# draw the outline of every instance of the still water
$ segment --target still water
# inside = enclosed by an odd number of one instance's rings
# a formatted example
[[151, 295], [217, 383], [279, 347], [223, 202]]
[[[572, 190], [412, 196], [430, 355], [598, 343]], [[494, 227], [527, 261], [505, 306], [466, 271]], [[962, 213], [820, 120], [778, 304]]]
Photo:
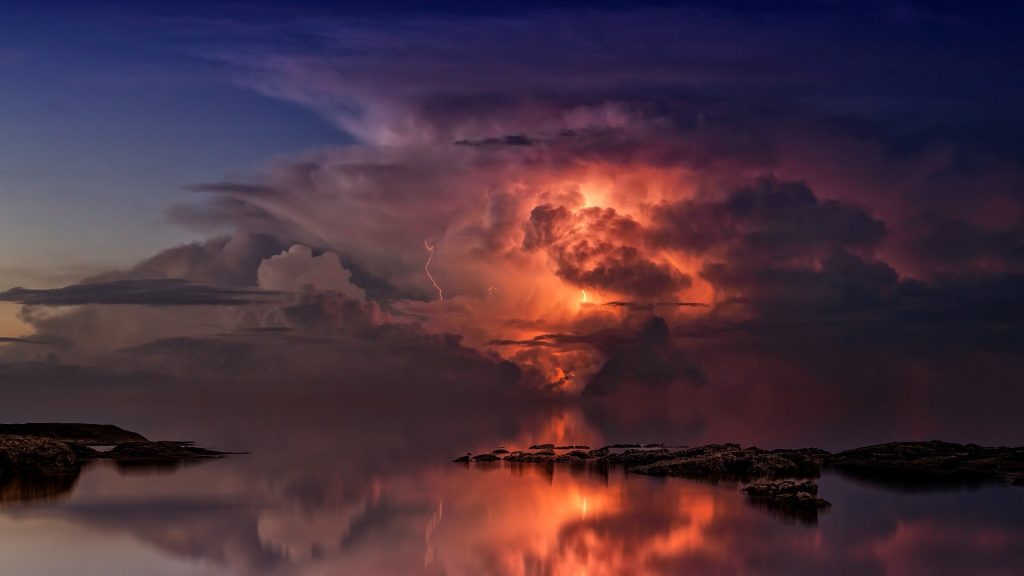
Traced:
[[[215, 419], [216, 411], [194, 411], [188, 425], [194, 437], [210, 447], [247, 450], [251, 453], [176, 469], [120, 469], [109, 463], [93, 464], [68, 486], [8, 488], [0, 505], [0, 573], [15, 575], [228, 575], [429, 574], [472, 575], [773, 574], [1012, 575], [1024, 571], [1024, 490], [993, 486], [948, 490], [893, 489], [828, 473], [820, 480], [821, 494], [834, 504], [814, 524], [779, 516], [746, 503], [736, 484], [653, 478], [567, 466], [458, 465], [449, 460], [462, 453], [545, 440], [598, 444], [607, 440], [578, 411], [557, 408], [516, 424], [475, 417], [437, 419], [426, 409], [422, 415], [397, 417], [381, 405], [348, 410], [345, 419], [326, 407], [282, 411], [262, 405], [261, 410]], [[158, 412], [160, 424], [134, 426], [154, 438], [185, 437], [181, 419], [171, 418], [178, 408]]]

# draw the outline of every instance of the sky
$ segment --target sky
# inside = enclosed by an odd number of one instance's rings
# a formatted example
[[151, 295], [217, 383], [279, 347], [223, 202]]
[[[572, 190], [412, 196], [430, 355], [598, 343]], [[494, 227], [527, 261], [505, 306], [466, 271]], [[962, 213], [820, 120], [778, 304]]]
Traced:
[[[836, 444], [888, 434], [1022, 442], [1011, 406], [1019, 403], [1024, 285], [1024, 81], [1016, 64], [1024, 55], [1018, 6], [884, 1], [852, 4], [824, 1], [799, 2], [392, 3], [32, 3], [0, 14], [0, 359], [8, 377], [26, 380], [96, 374], [178, 377], [260, 379], [268, 370], [316, 386], [338, 370], [388, 378], [403, 394], [528, 394], [580, 402], [605, 429], [689, 430], [710, 440], [771, 434], [781, 442], [816, 433]], [[864, 432], [871, 419], [890, 423]]]

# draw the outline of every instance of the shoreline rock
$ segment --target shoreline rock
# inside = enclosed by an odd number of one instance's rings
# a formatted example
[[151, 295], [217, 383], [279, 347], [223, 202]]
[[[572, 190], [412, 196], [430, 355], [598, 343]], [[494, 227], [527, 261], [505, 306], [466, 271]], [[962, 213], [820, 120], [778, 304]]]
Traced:
[[922, 442], [897, 442], [873, 445], [844, 451], [834, 455], [831, 465], [839, 471], [849, 473], [857, 477], [882, 483], [905, 481], [911, 485], [933, 483], [941, 484], [975, 480], [1002, 481], [1010, 485], [1017, 486], [1024, 484], [1024, 447], [985, 447], [975, 444], [961, 444], [938, 441]]
[[[534, 444], [529, 450], [495, 450], [486, 456], [514, 463], [581, 463], [622, 466], [632, 473], [656, 476], [675, 476], [700, 479], [749, 481], [759, 479], [817, 478], [825, 468], [853, 474], [860, 478], [896, 483], [902, 478], [912, 481], [930, 478], [940, 481], [960, 478], [1001, 481], [1014, 486], [1024, 485], [1024, 447], [987, 447], [938, 441], [884, 443], [833, 453], [817, 448], [771, 449], [744, 447], [734, 443], [712, 444], [694, 447], [667, 447], [662, 444], [612, 444], [596, 449], [585, 449], [579, 445]], [[476, 460], [478, 456], [467, 454], [456, 461]]]
[[749, 502], [784, 516], [791, 517], [807, 522], [816, 522], [819, 511], [831, 507], [831, 503], [822, 498], [818, 497], [818, 486], [816, 482], [809, 480], [800, 481], [786, 480], [758, 482], [745, 487], [741, 490], [747, 497]]
[[114, 425], [85, 424], [81, 423], [24, 423], [22, 424], [0, 424], [0, 436], [25, 436], [51, 438], [67, 442], [74, 442], [85, 445], [113, 445], [124, 442], [145, 442], [149, 440], [140, 434], [126, 430]]
[[535, 444], [527, 451], [516, 450], [499, 458], [497, 453], [461, 456], [456, 462], [484, 461], [495, 462], [499, 460], [513, 464], [564, 464], [607, 467], [619, 466], [629, 473], [653, 476], [672, 476], [716, 482], [722, 480], [749, 483], [742, 490], [750, 503], [776, 514], [809, 523], [816, 523], [819, 512], [832, 506], [827, 500], [818, 496], [818, 485], [812, 479], [820, 477], [822, 470], [829, 469], [877, 483], [917, 489], [923, 481], [949, 486], [966, 479], [973, 481], [1001, 481], [1012, 486], [1024, 486], [1024, 448], [984, 447], [978, 445], [932, 441], [928, 442], [898, 442], [875, 445], [833, 453], [815, 448], [789, 449], [764, 449], [733, 444], [712, 444], [695, 447], [666, 447], [662, 444], [613, 444], [592, 450], [576, 449], [580, 446], [552, 448], [554, 444]]
[[828, 452], [816, 448], [767, 450], [754, 447], [743, 448], [736, 444], [716, 444], [672, 452], [661, 448], [666, 457], [651, 463], [632, 468], [631, 473], [662, 476], [675, 476], [706, 479], [728, 479], [745, 480], [759, 478], [814, 478], [820, 476], [821, 469], [830, 457]]
[[15, 435], [0, 435], [0, 481], [16, 475], [49, 476], [77, 473], [80, 467], [79, 455], [66, 443], [52, 438]]
[[[220, 458], [230, 453], [200, 448], [189, 442], [167, 441], [150, 441], [141, 435], [115, 426], [73, 423], [33, 423], [29, 424], [0, 424], [0, 502], [51, 499], [71, 489], [85, 465], [95, 460], [111, 460], [120, 468], [138, 469], [152, 466], [168, 468], [205, 459]], [[96, 450], [96, 446], [111, 446], [110, 450]]]

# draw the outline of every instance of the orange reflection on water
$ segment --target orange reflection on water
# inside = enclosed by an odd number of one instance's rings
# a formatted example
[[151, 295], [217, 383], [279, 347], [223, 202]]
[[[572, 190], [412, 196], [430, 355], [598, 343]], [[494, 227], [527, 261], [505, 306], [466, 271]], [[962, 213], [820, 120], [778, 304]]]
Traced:
[[[534, 425], [523, 430], [518, 434], [504, 438], [498, 445], [512, 450], [526, 448], [532, 445], [550, 443], [559, 446], [586, 445], [594, 448], [603, 445], [605, 439], [603, 434], [585, 418], [579, 405], [557, 409], [537, 419]], [[488, 452], [495, 448], [494, 444], [475, 445], [473, 453]]]
[[504, 464], [488, 466], [472, 466], [447, 479], [448, 488], [454, 492], [451, 503], [446, 499], [445, 522], [434, 534], [433, 544], [438, 573], [522, 576], [541, 574], [555, 576], [638, 574], [664, 559], [695, 550], [707, 555], [719, 552], [706, 535], [719, 507], [716, 488], [682, 482], [657, 482], [647, 478], [629, 477], [615, 470], [607, 474], [591, 469]]

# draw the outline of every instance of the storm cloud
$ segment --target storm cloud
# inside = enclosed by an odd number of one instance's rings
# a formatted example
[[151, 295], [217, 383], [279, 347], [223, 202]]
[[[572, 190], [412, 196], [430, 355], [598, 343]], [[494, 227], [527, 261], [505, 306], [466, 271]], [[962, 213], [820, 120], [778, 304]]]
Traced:
[[[702, 4], [609, 11], [521, 10], [500, 18], [442, 15], [421, 18], [280, 20], [255, 28], [213, 20], [196, 23], [197, 57], [227, 74], [235, 85], [313, 111], [351, 141], [277, 157], [256, 170], [184, 184], [189, 193], [167, 211], [171, 222], [213, 239], [171, 248], [141, 262], [60, 289], [8, 289], [0, 299], [25, 304], [22, 317], [40, 337], [71, 343], [61, 353], [82, 362], [126, 351], [136, 361], [165, 353], [198, 354], [205, 341], [231, 359], [252, 352], [232, 340], [239, 334], [280, 337], [284, 347], [302, 339], [338, 340], [340, 346], [453, 350], [516, 366], [520, 387], [570, 396], [649, 395], [681, 405], [769, 402], [774, 387], [821, 405], [822, 420], [846, 402], [865, 412], [884, 411], [886, 393], [899, 400], [922, 375], [984, 373], [990, 399], [1007, 386], [1019, 344], [1024, 162], [1013, 146], [1023, 128], [1012, 105], [1024, 91], [1001, 42], [1014, 34], [989, 15], [946, 14], [948, 6], [846, 10], [774, 11]], [[969, 386], [938, 377], [935, 414], [966, 400]], [[887, 374], [876, 379], [851, 367], [861, 356]], [[82, 309], [58, 314], [48, 309], [72, 304]], [[697, 417], [696, 430], [717, 425]], [[912, 47], [928, 45], [926, 60]]]

